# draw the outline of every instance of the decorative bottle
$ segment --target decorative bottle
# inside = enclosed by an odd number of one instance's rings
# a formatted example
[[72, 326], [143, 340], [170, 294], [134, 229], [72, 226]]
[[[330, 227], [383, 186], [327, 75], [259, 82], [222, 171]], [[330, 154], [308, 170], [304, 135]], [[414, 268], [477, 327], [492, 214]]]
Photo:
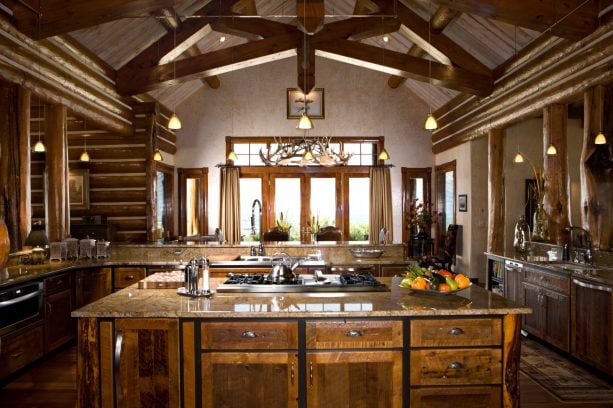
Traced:
[[543, 203], [538, 203], [537, 208], [534, 214], [533, 219], [533, 225], [532, 238], [534, 241], [538, 241], [543, 242], [548, 241], [549, 237], [548, 230], [549, 226], [546, 212], [545, 211]]
[[518, 221], [515, 226], [514, 239], [513, 245], [516, 251], [522, 252], [526, 252], [530, 250], [530, 230], [529, 226], [526, 221], [524, 215], [520, 215]]

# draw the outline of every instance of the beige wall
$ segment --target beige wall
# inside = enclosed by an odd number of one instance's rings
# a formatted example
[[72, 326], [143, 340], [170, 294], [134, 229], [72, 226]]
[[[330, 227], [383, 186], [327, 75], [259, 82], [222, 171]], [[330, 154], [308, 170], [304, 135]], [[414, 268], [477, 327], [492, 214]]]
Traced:
[[[196, 92], [176, 109], [183, 122], [183, 129], [178, 132], [177, 151], [174, 164], [178, 167], [209, 167], [209, 228], [211, 232], [219, 223], [219, 170], [214, 168], [215, 164], [225, 161], [225, 136], [301, 136], [302, 132], [296, 131], [297, 120], [287, 120], [286, 115], [286, 89], [296, 87], [296, 58], [291, 58], [220, 76], [222, 86], [216, 90], [205, 87]], [[317, 71], [316, 86], [325, 88], [325, 120], [314, 120], [314, 130], [309, 134], [319, 136], [385, 136], [386, 146], [391, 155], [393, 202], [394, 224], [394, 242], [401, 242], [401, 167], [427, 167], [433, 165], [430, 136], [422, 127], [428, 107], [405, 87], [390, 89], [387, 85], [388, 75], [320, 58], [316, 58]]]

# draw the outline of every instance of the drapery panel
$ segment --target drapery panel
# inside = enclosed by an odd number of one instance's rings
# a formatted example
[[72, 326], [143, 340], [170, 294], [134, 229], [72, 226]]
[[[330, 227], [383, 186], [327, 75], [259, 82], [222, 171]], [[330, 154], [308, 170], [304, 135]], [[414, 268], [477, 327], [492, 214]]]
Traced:
[[369, 217], [370, 242], [376, 243], [380, 241], [380, 232], [382, 228], [386, 228], [387, 232], [385, 239], [390, 243], [393, 239], [393, 224], [392, 209], [391, 186], [391, 179], [389, 167], [372, 167], [369, 172], [370, 184], [370, 203], [371, 207]]
[[239, 168], [235, 167], [226, 167], [221, 169], [221, 197], [220, 201], [221, 205], [220, 223], [227, 242], [232, 244], [241, 242], [240, 213], [240, 179]]

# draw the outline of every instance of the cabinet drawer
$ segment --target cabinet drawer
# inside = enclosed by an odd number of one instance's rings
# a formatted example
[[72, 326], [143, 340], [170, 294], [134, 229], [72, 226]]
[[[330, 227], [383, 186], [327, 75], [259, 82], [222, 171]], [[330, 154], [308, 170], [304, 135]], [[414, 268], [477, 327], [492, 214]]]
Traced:
[[429, 319], [427, 320], [412, 320], [410, 328], [410, 342], [412, 347], [467, 346], [494, 346], [501, 345], [502, 339], [501, 319], [455, 319], [451, 320], [437, 319]]
[[362, 321], [340, 320], [338, 321], [310, 321], [306, 323], [306, 344], [308, 349], [333, 349], [356, 348], [393, 348], [402, 347], [402, 321]]
[[13, 334], [0, 337], [0, 378], [3, 378], [43, 356], [43, 329], [42, 325], [38, 325]]
[[72, 290], [72, 273], [66, 273], [47, 278], [44, 281], [44, 291], [46, 296], [66, 290]]
[[258, 349], [266, 350], [295, 349], [298, 347], [297, 336], [297, 323], [287, 322], [254, 322], [245, 321], [241, 322], [206, 322], [201, 324], [201, 349], [235, 350]]
[[502, 354], [500, 349], [446, 349], [442, 350], [424, 349], [422, 350], [411, 350], [410, 355], [410, 380], [412, 386], [427, 385], [482, 385], [501, 384], [501, 368]]
[[559, 275], [526, 268], [524, 268], [523, 275], [523, 281], [542, 286], [559, 292], [565, 294], [570, 294], [570, 277], [568, 276]]
[[120, 267], [118, 268], [114, 268], [113, 274], [114, 284], [114, 289], [121, 289], [131, 285], [138, 282], [146, 277], [146, 268], [142, 267]]
[[485, 387], [444, 387], [416, 389], [411, 389], [410, 394], [410, 406], [421, 407], [454, 408], [462, 408], [483, 407], [494, 408], [501, 407], [501, 386], [487, 386]]

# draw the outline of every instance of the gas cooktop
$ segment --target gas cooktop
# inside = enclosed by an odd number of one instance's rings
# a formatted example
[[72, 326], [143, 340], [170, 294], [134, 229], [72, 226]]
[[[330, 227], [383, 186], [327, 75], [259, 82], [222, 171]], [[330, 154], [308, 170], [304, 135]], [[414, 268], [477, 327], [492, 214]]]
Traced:
[[229, 274], [227, 280], [216, 288], [217, 293], [272, 293], [295, 292], [354, 292], [377, 291], [389, 291], [388, 287], [370, 274], [353, 274], [349, 273], [337, 274], [317, 274], [301, 274], [295, 280], [278, 283], [273, 282], [267, 279], [267, 275], [259, 274]]

